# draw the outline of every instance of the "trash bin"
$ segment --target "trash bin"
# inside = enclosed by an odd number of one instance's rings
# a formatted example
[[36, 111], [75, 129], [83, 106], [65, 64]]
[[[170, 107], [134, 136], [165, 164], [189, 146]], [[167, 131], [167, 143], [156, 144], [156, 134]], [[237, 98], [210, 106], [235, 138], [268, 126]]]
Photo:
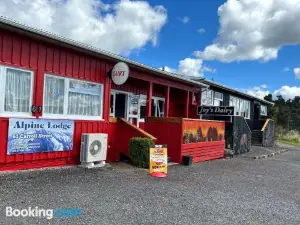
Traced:
[[193, 157], [189, 155], [187, 156], [183, 156], [182, 159], [182, 164], [186, 166], [188, 166], [192, 165], [192, 163]]

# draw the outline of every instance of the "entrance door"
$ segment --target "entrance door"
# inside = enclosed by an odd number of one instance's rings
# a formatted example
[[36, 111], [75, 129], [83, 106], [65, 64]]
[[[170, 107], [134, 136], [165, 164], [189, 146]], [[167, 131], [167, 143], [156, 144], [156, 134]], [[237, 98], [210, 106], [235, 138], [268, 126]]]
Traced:
[[139, 126], [139, 122], [140, 112], [139, 113], [140, 107], [140, 97], [139, 95], [129, 94], [128, 93], [127, 110], [127, 117], [128, 121], [136, 125], [137, 126]]
[[114, 93], [115, 99], [114, 106], [115, 104], [114, 108], [115, 106], [114, 113], [114, 117], [121, 118], [126, 118], [126, 94], [120, 93]]

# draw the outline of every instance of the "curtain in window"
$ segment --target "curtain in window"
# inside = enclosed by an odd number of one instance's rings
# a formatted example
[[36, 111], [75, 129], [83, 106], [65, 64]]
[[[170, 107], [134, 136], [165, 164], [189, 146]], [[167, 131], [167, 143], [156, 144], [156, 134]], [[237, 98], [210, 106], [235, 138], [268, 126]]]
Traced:
[[54, 114], [63, 114], [64, 110], [64, 104], [65, 86], [64, 79], [55, 78], [55, 77], [46, 76], [45, 79], [44, 101], [44, 111], [45, 113]]
[[99, 85], [78, 81], [70, 81], [69, 89], [68, 102], [68, 114], [71, 115], [94, 116], [100, 116], [101, 112], [101, 86]]
[[5, 101], [4, 110], [7, 112], [30, 112], [31, 84], [31, 73], [18, 70], [11, 69], [7, 69], [6, 77], [5, 94]]

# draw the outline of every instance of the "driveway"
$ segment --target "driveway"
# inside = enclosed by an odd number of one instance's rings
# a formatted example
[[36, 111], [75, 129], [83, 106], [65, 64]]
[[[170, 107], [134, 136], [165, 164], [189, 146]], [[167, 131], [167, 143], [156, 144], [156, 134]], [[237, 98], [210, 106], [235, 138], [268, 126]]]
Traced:
[[[278, 160], [274, 158], [259, 160], [241, 157], [225, 160], [217, 160], [196, 164], [190, 167], [174, 166], [169, 168], [168, 178], [151, 178], [144, 169], [134, 169], [126, 165], [118, 164], [106, 169], [88, 170], [80, 168], [75, 168], [35, 171], [4, 174], [0, 175], [0, 224], [122, 224], [210, 224], [227, 224], [231, 225], [262, 224], [281, 224], [296, 225], [300, 224], [300, 164], [285, 160], [279, 160], [283, 155], [278, 156]], [[50, 220], [43, 218], [14, 218], [5, 216], [5, 208], [8, 206], [19, 209], [37, 206], [44, 209], [75, 208], [82, 210], [82, 215], [70, 218], [54, 218]], [[295, 152], [296, 156], [300, 157], [299, 152]]]

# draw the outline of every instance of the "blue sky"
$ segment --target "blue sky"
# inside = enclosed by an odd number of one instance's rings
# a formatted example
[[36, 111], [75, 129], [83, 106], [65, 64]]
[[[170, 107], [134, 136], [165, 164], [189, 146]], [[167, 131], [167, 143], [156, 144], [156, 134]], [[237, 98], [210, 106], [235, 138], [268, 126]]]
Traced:
[[[153, 48], [150, 43], [142, 50], [138, 54], [134, 53], [129, 56], [130, 58], [150, 65], [156, 67], [168, 66], [172, 68], [178, 67], [178, 62], [187, 57], [193, 57], [193, 52], [198, 49], [203, 49], [208, 45], [212, 43], [217, 36], [220, 25], [219, 23], [218, 8], [227, 1], [222, 0], [206, 1], [187, 0], [185, 1], [164, 1], [163, 6], [168, 10], [168, 20], [159, 35], [159, 42], [157, 46]], [[300, 45], [296, 46], [285, 46], [279, 51], [278, 58], [265, 62], [260, 60], [223, 63], [215, 60], [203, 62], [210, 67], [216, 69], [215, 73], [204, 72], [204, 77], [234, 88], [245, 89], [259, 86], [266, 84], [271, 93], [285, 85], [290, 86], [300, 86], [300, 80], [295, 78], [293, 69], [300, 66]], [[178, 19], [186, 16], [190, 19], [188, 23], [184, 23]], [[150, 4], [160, 4], [161, 1], [152, 0]], [[205, 29], [205, 33], [200, 34], [197, 30], [201, 28]], [[283, 71], [284, 67], [289, 67], [289, 71]]]
[[[202, 77], [240, 90], [259, 97], [263, 97], [268, 94], [281, 95], [286, 99], [293, 98], [300, 95], [300, 32], [300, 0], [183, 0], [171, 0], [167, 1], [151, 0], [84, 0], [28, 0], [20, 1], [9, 0], [0, 2], [0, 16], [4, 16], [34, 27], [38, 28], [121, 55], [145, 64], [158, 68], [165, 66], [167, 71], [190, 76]], [[198, 32], [200, 28], [203, 32]]]

